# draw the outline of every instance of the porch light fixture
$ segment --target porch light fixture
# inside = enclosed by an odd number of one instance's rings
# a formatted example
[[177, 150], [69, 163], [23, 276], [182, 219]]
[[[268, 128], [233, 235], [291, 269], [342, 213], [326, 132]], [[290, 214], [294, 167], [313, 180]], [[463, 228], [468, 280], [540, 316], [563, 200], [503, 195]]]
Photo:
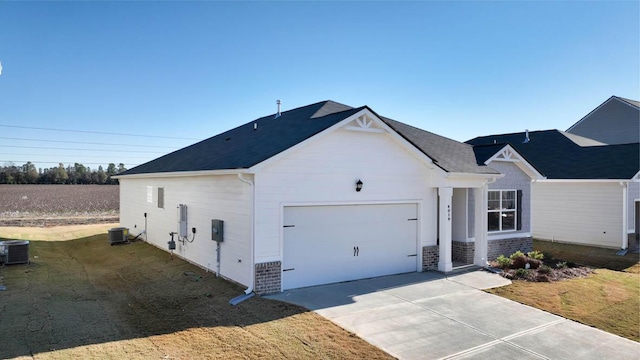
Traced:
[[361, 191], [363, 184], [364, 183], [360, 180], [359, 179], [356, 183], [356, 191], [359, 192]]

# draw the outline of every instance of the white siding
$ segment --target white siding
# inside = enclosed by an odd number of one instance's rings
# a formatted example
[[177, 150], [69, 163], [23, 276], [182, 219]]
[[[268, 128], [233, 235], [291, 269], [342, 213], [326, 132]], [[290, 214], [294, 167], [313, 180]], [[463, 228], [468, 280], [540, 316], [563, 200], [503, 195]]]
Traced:
[[[256, 262], [277, 261], [282, 259], [282, 213], [284, 205], [304, 204], [371, 203], [391, 201], [400, 202], [418, 202], [419, 242], [422, 246], [436, 243], [436, 190], [430, 187], [430, 177], [438, 170], [432, 170], [406, 150], [387, 134], [358, 132], [345, 130], [338, 130], [326, 136], [314, 139], [309, 143], [269, 165], [256, 178]], [[359, 178], [365, 183], [361, 192], [355, 192], [355, 183]]]
[[[122, 226], [130, 228], [131, 233], [136, 234], [143, 231], [145, 222], [144, 213], [148, 213], [147, 222], [147, 241], [163, 249], [168, 250], [169, 232], [178, 231], [178, 217], [177, 208], [178, 204], [186, 204], [188, 208], [188, 229], [196, 228], [195, 241], [182, 243], [176, 241], [176, 254], [210, 270], [216, 271], [216, 242], [211, 240], [211, 219], [220, 219], [224, 221], [224, 241], [221, 245], [221, 275], [244, 285], [249, 286], [252, 268], [251, 249], [251, 226], [252, 188], [238, 179], [234, 174], [224, 176], [209, 176], [139, 179], [120, 178], [120, 217]], [[164, 210], [157, 207], [157, 187], [164, 187]], [[152, 186], [153, 202], [149, 204], [147, 197], [147, 188]]]
[[620, 248], [622, 244], [622, 188], [619, 183], [548, 182], [535, 182], [533, 192], [533, 221], [534, 225], [533, 237], [541, 239], [600, 246], [615, 248]]

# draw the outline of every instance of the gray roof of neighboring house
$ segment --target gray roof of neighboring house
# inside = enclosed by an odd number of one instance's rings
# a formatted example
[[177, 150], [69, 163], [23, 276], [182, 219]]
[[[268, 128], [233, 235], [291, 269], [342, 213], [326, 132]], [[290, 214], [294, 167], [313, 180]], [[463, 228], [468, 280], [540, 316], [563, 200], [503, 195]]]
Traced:
[[[365, 108], [372, 110], [366, 106], [355, 108], [331, 101], [325, 101], [282, 112], [277, 119], [274, 114], [263, 117], [197, 143], [173, 152], [128, 170], [118, 175], [124, 175], [192, 171], [238, 169], [246, 169], [258, 164], [327, 129]], [[436, 165], [448, 172], [464, 172], [493, 174], [497, 172], [483, 165], [477, 165], [471, 146], [448, 139], [387, 118], [379, 117], [403, 137], [432, 159]]]
[[634, 106], [638, 108], [640, 108], [640, 102], [635, 100], [632, 100], [616, 96], [613, 96], [613, 97], [618, 99], [629, 104]]
[[483, 136], [472, 139], [466, 142], [473, 145], [478, 162], [482, 164], [502, 148], [505, 144], [509, 144], [515, 149], [534, 167], [544, 176], [550, 179], [631, 179], [640, 169], [640, 143], [613, 145], [594, 145], [587, 141], [583, 142], [573, 135], [557, 130], [546, 130], [529, 132], [529, 142], [524, 143], [525, 133], [518, 133]]

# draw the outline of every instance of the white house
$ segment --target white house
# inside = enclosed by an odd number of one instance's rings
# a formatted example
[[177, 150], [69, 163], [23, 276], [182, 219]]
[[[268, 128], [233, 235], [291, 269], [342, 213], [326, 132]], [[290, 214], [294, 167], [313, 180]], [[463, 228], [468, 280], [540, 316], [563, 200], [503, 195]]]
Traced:
[[[487, 262], [488, 249], [517, 244], [524, 250], [531, 249], [530, 231], [507, 230], [490, 242], [487, 236], [487, 224], [495, 215], [487, 209], [488, 188], [503, 176], [487, 165], [478, 165], [472, 147], [378, 115], [367, 106], [355, 108], [329, 101], [318, 103], [264, 117], [131, 169], [120, 175], [120, 223], [135, 234], [146, 230], [146, 241], [166, 250], [171, 232], [177, 232], [175, 254], [247, 287], [247, 293], [267, 294], [294, 288], [385, 275], [434, 269], [448, 273], [456, 266], [471, 263], [482, 266]], [[453, 257], [455, 241], [473, 245], [473, 256], [461, 259]], [[212, 220], [223, 220], [222, 241], [213, 241]], [[521, 218], [524, 212], [508, 209], [503, 216], [513, 219]]]

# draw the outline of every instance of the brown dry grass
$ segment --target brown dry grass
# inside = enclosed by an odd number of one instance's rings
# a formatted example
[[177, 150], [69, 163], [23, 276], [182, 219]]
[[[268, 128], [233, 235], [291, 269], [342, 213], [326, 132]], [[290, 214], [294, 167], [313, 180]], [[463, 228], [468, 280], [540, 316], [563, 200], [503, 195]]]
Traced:
[[638, 262], [638, 254], [628, 254], [624, 256], [617, 256], [613, 250], [582, 246], [534, 241], [534, 249], [548, 253], [552, 253], [553, 257], [597, 268], [594, 273], [585, 278], [567, 280], [549, 283], [538, 283], [522, 281], [514, 281], [512, 285], [488, 290], [488, 292], [508, 298], [624, 337], [636, 341], [640, 341], [640, 276]]
[[68, 359], [72, 358], [181, 359], [206, 358], [235, 359], [277, 358], [306, 359], [391, 358], [386, 353], [314, 313], [290, 304], [254, 297], [234, 307], [227, 302], [243, 292], [241, 288], [176, 258], [172, 260], [168, 253], [142, 242], [135, 242], [128, 245], [110, 246], [105, 233], [68, 241], [53, 241], [54, 235], [46, 234], [47, 241], [31, 241], [30, 248], [32, 262], [28, 265], [13, 265], [0, 268], [0, 283], [8, 288], [0, 294], [0, 339], [7, 339], [0, 348], [0, 358]]
[[52, 241], [62, 241], [73, 240], [94, 235], [107, 233], [110, 228], [118, 227], [120, 223], [107, 223], [105, 224], [75, 225], [66, 226], [44, 227], [0, 227], [0, 238], [29, 240]]

